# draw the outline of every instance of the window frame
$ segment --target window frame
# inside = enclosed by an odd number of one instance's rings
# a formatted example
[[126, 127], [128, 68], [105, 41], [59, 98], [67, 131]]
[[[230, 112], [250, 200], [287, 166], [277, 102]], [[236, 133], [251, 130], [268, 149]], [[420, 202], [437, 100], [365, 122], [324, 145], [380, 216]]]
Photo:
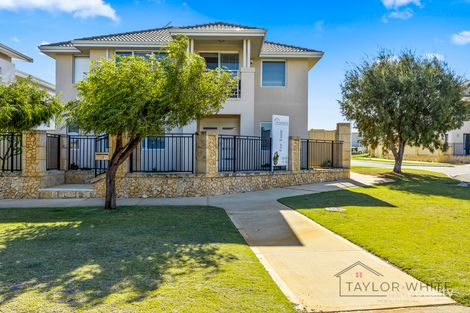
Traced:
[[88, 69], [90, 68], [90, 64], [91, 60], [89, 55], [74, 55], [72, 61], [72, 83], [75, 84], [76, 84], [82, 80], [76, 81], [75, 77], [76, 73], [76, 67], [75, 60], [77, 59], [81, 59], [88, 58]]
[[[272, 121], [260, 121], [259, 124], [259, 129], [260, 139], [263, 140], [262, 135], [262, 130], [263, 124], [269, 124], [271, 125], [270, 134], [269, 138], [272, 139]], [[270, 147], [264, 147], [263, 144], [264, 143], [263, 141], [261, 143], [261, 150], [264, 151], [269, 150], [272, 148]]]
[[[240, 58], [240, 51], [199, 51], [196, 53], [202, 57], [204, 57], [200, 54], [211, 53], [215, 53], [217, 54], [218, 62], [218, 66], [216, 66], [222, 70], [225, 70], [221, 68], [221, 54], [237, 54], [238, 56], [238, 61], [239, 69], [236, 71], [240, 72], [241, 67]], [[230, 69], [229, 71], [231, 71]]]
[[166, 51], [162, 50], [163, 51], [157, 50], [136, 50], [118, 49], [120, 50], [115, 50], [113, 54], [114, 55], [114, 59], [118, 54], [119, 53], [131, 53], [131, 56], [135, 56], [135, 53], [144, 53], [149, 52], [150, 57], [151, 56], [155, 56], [158, 55], [162, 53], [168, 54]]
[[[166, 142], [165, 137], [159, 136], [146, 136], [143, 141], [142, 150], [150, 151], [161, 150], [165, 150], [166, 148]], [[155, 148], [149, 148], [149, 137], [155, 138], [156, 140], [156, 144], [160, 139], [160, 142], [163, 142], [163, 147], [158, 147], [158, 143]]]
[[[287, 88], [288, 84], [288, 60], [286, 59], [261, 59], [260, 72], [260, 88]], [[264, 62], [283, 62], [285, 66], [284, 67], [285, 72], [284, 77], [284, 85], [282, 86], [264, 86], [263, 83], [263, 68]]]

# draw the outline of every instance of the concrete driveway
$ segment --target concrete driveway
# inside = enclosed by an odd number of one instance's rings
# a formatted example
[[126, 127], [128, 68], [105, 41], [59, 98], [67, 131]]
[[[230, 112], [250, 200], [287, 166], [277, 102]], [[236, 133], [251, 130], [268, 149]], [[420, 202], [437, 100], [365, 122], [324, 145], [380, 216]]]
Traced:
[[[224, 208], [231, 219], [254, 252], [284, 293], [301, 310], [308, 312], [332, 312], [356, 310], [381, 310], [396, 308], [406, 308], [405, 312], [424, 312], [422, 307], [432, 308], [432, 312], [469, 312], [449, 298], [429, 288], [392, 265], [328, 230], [297, 212], [277, 202], [279, 198], [340, 189], [383, 182], [383, 179], [353, 173], [351, 181], [323, 183], [203, 198], [145, 199], [119, 199], [118, 205], [211, 205]], [[49, 207], [54, 206], [65, 207], [103, 205], [103, 199], [69, 199], [65, 200], [0, 200], [0, 207]], [[373, 284], [378, 289], [381, 283], [390, 285], [398, 284], [398, 289], [376, 292], [371, 289]], [[417, 285], [422, 286], [418, 292], [410, 292], [405, 286]], [[351, 290], [351, 281], [361, 284], [363, 290]], [[364, 287], [368, 282], [370, 287]]]
[[[416, 169], [425, 170], [443, 173], [457, 180], [458, 180], [470, 183], [470, 164], [462, 165], [457, 165], [446, 167], [432, 166], [428, 166], [424, 164], [422, 165], [403, 165], [403, 168], [409, 168]], [[352, 166], [363, 166], [385, 168], [393, 168], [393, 163], [389, 163], [381, 162], [352, 160]]]

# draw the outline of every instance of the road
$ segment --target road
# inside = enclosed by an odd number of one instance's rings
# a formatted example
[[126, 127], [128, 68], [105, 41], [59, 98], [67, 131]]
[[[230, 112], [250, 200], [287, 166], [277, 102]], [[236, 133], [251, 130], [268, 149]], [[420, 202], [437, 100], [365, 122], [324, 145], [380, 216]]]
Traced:
[[[403, 168], [409, 168], [416, 169], [425, 170], [443, 173], [457, 180], [463, 181], [469, 183], [470, 183], [470, 163], [465, 165], [458, 165], [446, 167], [433, 166], [419, 165], [403, 165]], [[357, 160], [352, 160], [352, 166], [365, 166], [372, 167], [389, 168], [393, 168], [393, 163], [380, 162]]]

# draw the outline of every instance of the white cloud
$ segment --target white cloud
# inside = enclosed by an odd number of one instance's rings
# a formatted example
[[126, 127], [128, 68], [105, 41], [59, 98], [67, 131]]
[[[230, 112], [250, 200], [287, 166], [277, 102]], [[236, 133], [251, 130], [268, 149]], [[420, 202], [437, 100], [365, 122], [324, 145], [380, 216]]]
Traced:
[[413, 15], [413, 10], [409, 8], [406, 9], [401, 11], [397, 10], [390, 12], [389, 14], [382, 17], [382, 21], [385, 23], [387, 23], [390, 19], [394, 19], [405, 20], [410, 19]]
[[421, 6], [421, 1], [419, 0], [381, 0], [384, 6], [388, 9], [397, 9], [403, 6], [406, 6], [410, 4], [414, 4], [417, 6]]
[[429, 60], [436, 59], [439, 61], [445, 61], [445, 59], [444, 55], [437, 53], [425, 53], [423, 56], [424, 58]]
[[99, 16], [107, 17], [117, 22], [119, 19], [114, 9], [102, 0], [0, 0], [0, 9], [14, 10], [23, 9], [27, 9], [31, 10], [38, 9], [52, 11], [60, 11], [72, 14], [75, 17], [85, 18]]
[[470, 42], [470, 30], [466, 30], [468, 31], [462, 31], [456, 34], [453, 34], [452, 37], [452, 41], [454, 44], [461, 45], [469, 44]]
[[12, 41], [15, 42], [20, 42], [20, 41], [17, 37], [13, 37], [9, 39]]

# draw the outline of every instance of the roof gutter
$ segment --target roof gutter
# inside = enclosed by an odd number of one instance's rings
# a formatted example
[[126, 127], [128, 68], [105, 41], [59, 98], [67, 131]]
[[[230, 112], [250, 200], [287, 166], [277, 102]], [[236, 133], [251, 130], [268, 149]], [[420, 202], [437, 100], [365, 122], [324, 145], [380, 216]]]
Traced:
[[0, 43], [0, 53], [1, 53], [5, 54], [14, 59], [16, 59], [28, 62], [33, 62], [33, 58], [30, 57], [24, 54], [5, 45]]

